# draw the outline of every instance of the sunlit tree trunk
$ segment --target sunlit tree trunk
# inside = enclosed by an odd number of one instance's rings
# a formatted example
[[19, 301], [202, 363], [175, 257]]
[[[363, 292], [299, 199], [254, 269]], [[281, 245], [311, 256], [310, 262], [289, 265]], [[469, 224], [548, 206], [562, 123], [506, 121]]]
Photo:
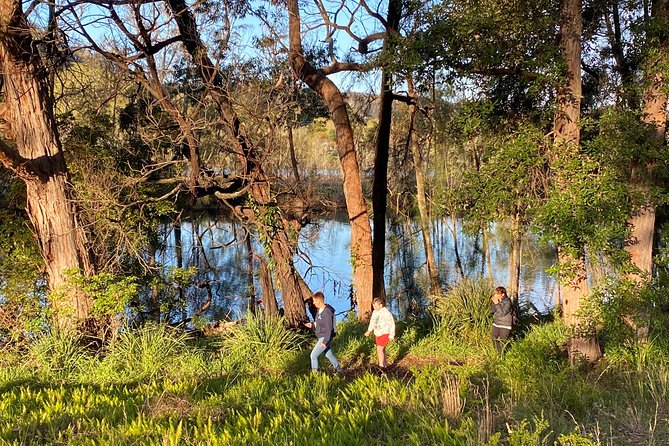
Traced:
[[[26, 209], [36, 235], [44, 262], [49, 289], [53, 292], [66, 282], [65, 271], [78, 270], [86, 274], [92, 273], [93, 265], [85, 233], [81, 226], [75, 205], [53, 112], [53, 94], [48, 82], [48, 70], [41, 58], [39, 46], [32, 38], [31, 30], [23, 15], [20, 1], [0, 0], [0, 59], [4, 99], [0, 116], [6, 122], [2, 127], [4, 139], [0, 143], [0, 161], [17, 175], [26, 185], [27, 198]], [[55, 311], [55, 323], [61, 327], [75, 327], [88, 318], [91, 301], [84, 293], [72, 291], [50, 302]]]
[[344, 177], [344, 192], [351, 229], [351, 260], [353, 269], [355, 293], [358, 306], [358, 316], [362, 321], [370, 317], [373, 292], [372, 248], [371, 227], [362, 188], [362, 181], [354, 142], [353, 133], [345, 102], [339, 89], [323, 72], [314, 68], [304, 57], [302, 48], [301, 29], [301, 22], [297, 0], [288, 0], [290, 56], [291, 65], [297, 76], [321, 97], [328, 107], [336, 132], [336, 144]]
[[[553, 157], [566, 156], [577, 156], [580, 142], [580, 106], [582, 93], [581, 68], [582, 0], [562, 0], [560, 11], [560, 45], [561, 55], [565, 63], [563, 83], [558, 86], [556, 97], [556, 108], [554, 122], [554, 142], [556, 153]], [[584, 252], [570, 253], [558, 247], [558, 257], [561, 269], [560, 279], [562, 288], [561, 292], [564, 318], [567, 325], [576, 331], [572, 338], [569, 351], [572, 360], [579, 356], [591, 361], [597, 360], [601, 355], [601, 350], [594, 335], [580, 333], [581, 321], [577, 314], [583, 298], [589, 294]], [[564, 188], [569, 180], [560, 171], [555, 172], [558, 189]]]

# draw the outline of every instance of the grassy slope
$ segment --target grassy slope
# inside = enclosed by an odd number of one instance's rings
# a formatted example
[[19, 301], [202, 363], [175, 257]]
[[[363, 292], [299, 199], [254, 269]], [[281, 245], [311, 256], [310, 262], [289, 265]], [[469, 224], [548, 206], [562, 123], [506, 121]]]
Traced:
[[0, 444], [54, 444], [297, 445], [316, 444], [339, 445], [459, 445], [494, 444], [526, 445], [547, 444], [580, 445], [669, 444], [669, 369], [661, 359], [668, 356], [657, 342], [605, 361], [594, 370], [569, 366], [561, 348], [566, 338], [560, 323], [534, 327], [521, 339], [516, 339], [502, 359], [493, 353], [486, 337], [472, 333], [455, 336], [447, 330], [426, 328], [418, 322], [400, 326], [398, 340], [389, 350], [395, 367], [386, 375], [376, 372], [371, 364], [374, 348], [371, 340], [362, 337], [365, 327], [352, 320], [340, 325], [334, 348], [347, 371], [343, 377], [332, 376], [327, 365], [318, 376], [308, 372], [309, 341], [300, 349], [294, 348], [300, 341], [279, 327], [255, 323], [230, 337], [192, 341], [161, 327], [150, 327], [140, 333], [127, 333], [105, 354], [94, 357], [82, 351], [75, 339], [53, 336], [44, 338], [22, 353], [5, 352], [0, 358]]

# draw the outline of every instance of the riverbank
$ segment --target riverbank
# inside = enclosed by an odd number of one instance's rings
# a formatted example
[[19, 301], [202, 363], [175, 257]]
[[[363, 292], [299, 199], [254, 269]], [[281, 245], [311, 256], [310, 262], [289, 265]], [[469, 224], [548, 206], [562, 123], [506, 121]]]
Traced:
[[367, 327], [353, 319], [340, 323], [333, 347], [346, 371], [343, 376], [335, 376], [327, 364], [316, 376], [309, 371], [309, 351], [312, 340], [284, 330], [280, 323], [253, 323], [237, 327], [225, 336], [191, 339], [166, 327], [150, 325], [141, 330], [122, 334], [107, 350], [94, 356], [75, 340], [51, 335], [35, 342], [22, 352], [6, 350], [0, 355], [0, 443], [7, 445], [46, 444], [183, 445], [437, 445], [660, 445], [669, 443], [669, 355], [664, 343], [656, 342], [610, 353], [595, 367], [570, 364], [563, 348], [568, 336], [560, 322], [531, 326], [516, 336], [503, 357], [496, 354], [484, 332], [457, 335], [425, 320], [399, 322], [397, 340], [389, 346], [392, 370], [382, 374], [374, 365], [373, 341], [361, 336]]

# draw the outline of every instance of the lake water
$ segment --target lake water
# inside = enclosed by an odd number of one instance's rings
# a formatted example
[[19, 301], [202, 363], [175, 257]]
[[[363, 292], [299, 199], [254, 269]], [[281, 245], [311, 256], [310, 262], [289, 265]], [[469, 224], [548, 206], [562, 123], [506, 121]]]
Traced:
[[[249, 251], [241, 224], [222, 218], [204, 216], [193, 220], [182, 222], [180, 231], [166, 224], [162, 229], [162, 249], [158, 255], [158, 261], [165, 266], [195, 267], [197, 271], [196, 282], [200, 284], [209, 283], [213, 297], [210, 305], [202, 315], [211, 320], [242, 317], [249, 305]], [[350, 308], [351, 265], [350, 260], [350, 225], [340, 219], [323, 219], [303, 229], [300, 235], [300, 251], [296, 256], [296, 265], [312, 291], [323, 290], [328, 301], [340, 315]], [[424, 301], [423, 290], [427, 289], [427, 277], [421, 233], [416, 223], [393, 224], [389, 222], [387, 232], [385, 280], [388, 299], [394, 312], [401, 316], [407, 301]], [[555, 278], [544, 272], [556, 259], [551, 247], [541, 246], [531, 237], [524, 241], [520, 290], [520, 300], [530, 300], [541, 312], [550, 311], [558, 291]], [[452, 221], [440, 220], [433, 223], [432, 235], [436, 259], [443, 283], [453, 284], [460, 280], [451, 228]], [[483, 259], [481, 237], [465, 236], [458, 228], [458, 249], [465, 276], [472, 277], [488, 274]], [[508, 243], [503, 229], [495, 225], [491, 228], [490, 243], [492, 274], [496, 285], [508, 286]], [[179, 314], [182, 317], [197, 311], [207, 300], [206, 287], [194, 286], [183, 291], [184, 306]], [[256, 297], [261, 297], [256, 264], [253, 290]], [[256, 253], [261, 253], [261, 247], [253, 241], [250, 248]], [[180, 238], [181, 260], [177, 255], [178, 238]]]

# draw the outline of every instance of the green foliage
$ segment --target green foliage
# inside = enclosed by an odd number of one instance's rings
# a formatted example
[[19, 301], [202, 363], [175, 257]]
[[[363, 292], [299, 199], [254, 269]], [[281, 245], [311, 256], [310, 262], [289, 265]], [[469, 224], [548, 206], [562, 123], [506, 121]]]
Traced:
[[509, 444], [512, 446], [526, 446], [543, 445], [547, 444], [548, 436], [546, 432], [550, 425], [543, 417], [538, 418], [534, 418], [531, 423], [524, 420], [520, 422], [517, 427], [508, 427], [509, 433]]
[[[436, 65], [456, 68], [446, 75], [465, 75], [474, 71], [485, 73], [504, 66], [510, 72], [539, 72], [557, 75], [558, 50], [555, 37], [555, 26], [557, 11], [555, 2], [545, 1], [503, 1], [487, 0], [478, 2], [464, 1], [443, 3], [417, 11], [416, 17], [417, 29], [408, 36], [396, 60], [401, 61], [400, 69], [411, 70], [420, 73], [419, 78], [430, 78], [427, 73]], [[546, 79], [539, 76], [529, 76], [524, 79], [529, 85], [527, 89], [539, 89]]]
[[[666, 310], [669, 300], [666, 288], [658, 283], [641, 283], [631, 280], [608, 278], [582, 305], [580, 311], [583, 321], [596, 328], [608, 353], [608, 360], [621, 363], [639, 370], [643, 370], [654, 362], [660, 363], [669, 361], [666, 339], [667, 325], [669, 315]], [[645, 342], [639, 339], [639, 334], [645, 331], [648, 338]]]
[[[140, 284], [138, 278], [133, 276], [118, 276], [108, 273], [102, 273], [87, 277], [83, 276], [79, 271], [71, 271], [67, 273], [68, 283], [74, 287], [74, 290], [82, 291], [93, 300], [93, 306], [91, 310], [91, 316], [113, 316], [124, 312], [129, 302], [136, 299], [139, 293]], [[71, 288], [62, 292], [75, 292]]]
[[482, 161], [480, 168], [468, 170], [465, 176], [462, 191], [467, 220], [490, 222], [504, 220], [510, 218], [520, 218], [521, 222], [531, 221], [532, 211], [540, 206], [546, 192], [548, 175], [546, 165], [547, 142], [542, 132], [534, 126], [524, 126], [508, 135], [491, 139], [486, 155]]
[[[535, 445], [664, 444], [669, 434], [662, 428], [669, 392], [669, 369], [658, 363], [637, 372], [611, 367], [601, 374], [570, 367], [561, 347], [567, 336], [565, 327], [558, 323], [532, 328], [524, 339], [515, 341], [503, 358], [477, 358], [466, 366], [441, 365], [432, 351], [432, 365], [422, 364], [412, 349], [412, 366], [401, 362], [385, 376], [367, 372], [350, 359], [357, 352], [344, 346], [361, 336], [364, 325], [354, 320], [341, 323], [337, 352], [343, 364], [350, 364], [346, 377], [334, 377], [327, 374], [309, 375], [306, 363], [302, 371], [290, 370], [287, 362], [279, 369], [288, 373], [262, 373], [268, 366], [255, 359], [236, 361], [234, 368], [189, 345], [183, 335], [164, 326], [149, 326], [138, 331], [124, 330], [102, 359], [78, 359], [67, 366], [65, 357], [81, 358], [76, 352], [76, 337], [43, 352], [59, 352], [52, 368], [41, 366], [34, 375], [16, 365], [17, 358], [0, 355], [0, 361], [15, 370], [0, 372], [0, 444], [184, 444], [203, 445], [286, 444], [383, 445]], [[272, 330], [253, 329], [246, 341], [262, 340], [264, 347], [252, 346], [256, 352], [282, 336], [267, 333], [282, 330], [276, 325]], [[423, 329], [414, 325], [398, 331], [398, 344], [406, 336], [412, 343], [423, 339]], [[453, 418], [453, 397], [461, 403], [461, 414]], [[486, 376], [486, 391], [481, 390], [480, 376]], [[290, 357], [284, 347], [273, 353]], [[226, 356], [235, 352], [223, 349]], [[45, 362], [50, 353], [42, 353]]]
[[223, 339], [221, 343], [221, 355], [229, 361], [231, 365], [238, 367], [242, 366], [254, 369], [258, 368], [268, 370], [283, 366], [283, 362], [292, 358], [290, 352], [297, 352], [304, 342], [303, 336], [287, 327], [283, 318], [279, 317], [273, 317], [267, 318], [262, 315], [255, 315], [249, 312], [246, 316], [243, 323], [237, 326], [227, 335]]
[[[669, 156], [664, 145], [653, 136], [655, 131], [654, 127], [641, 122], [641, 117], [637, 111], [609, 109], [597, 118], [583, 119], [583, 152], [599, 160], [600, 164], [615, 173], [621, 182], [628, 187], [630, 199], [635, 208], [650, 204], [655, 205], [666, 202], [666, 192], [658, 185], [665, 181]], [[648, 171], [645, 166], [652, 166]]]
[[629, 211], [625, 184], [613, 169], [586, 155], [570, 156], [565, 153], [554, 164], [556, 175], [564, 180], [556, 181], [545, 202], [538, 211], [537, 225], [541, 234], [546, 240], [550, 240], [577, 259], [586, 244], [591, 250], [615, 257], [618, 252], [616, 241], [624, 240], [627, 230], [627, 222]]

